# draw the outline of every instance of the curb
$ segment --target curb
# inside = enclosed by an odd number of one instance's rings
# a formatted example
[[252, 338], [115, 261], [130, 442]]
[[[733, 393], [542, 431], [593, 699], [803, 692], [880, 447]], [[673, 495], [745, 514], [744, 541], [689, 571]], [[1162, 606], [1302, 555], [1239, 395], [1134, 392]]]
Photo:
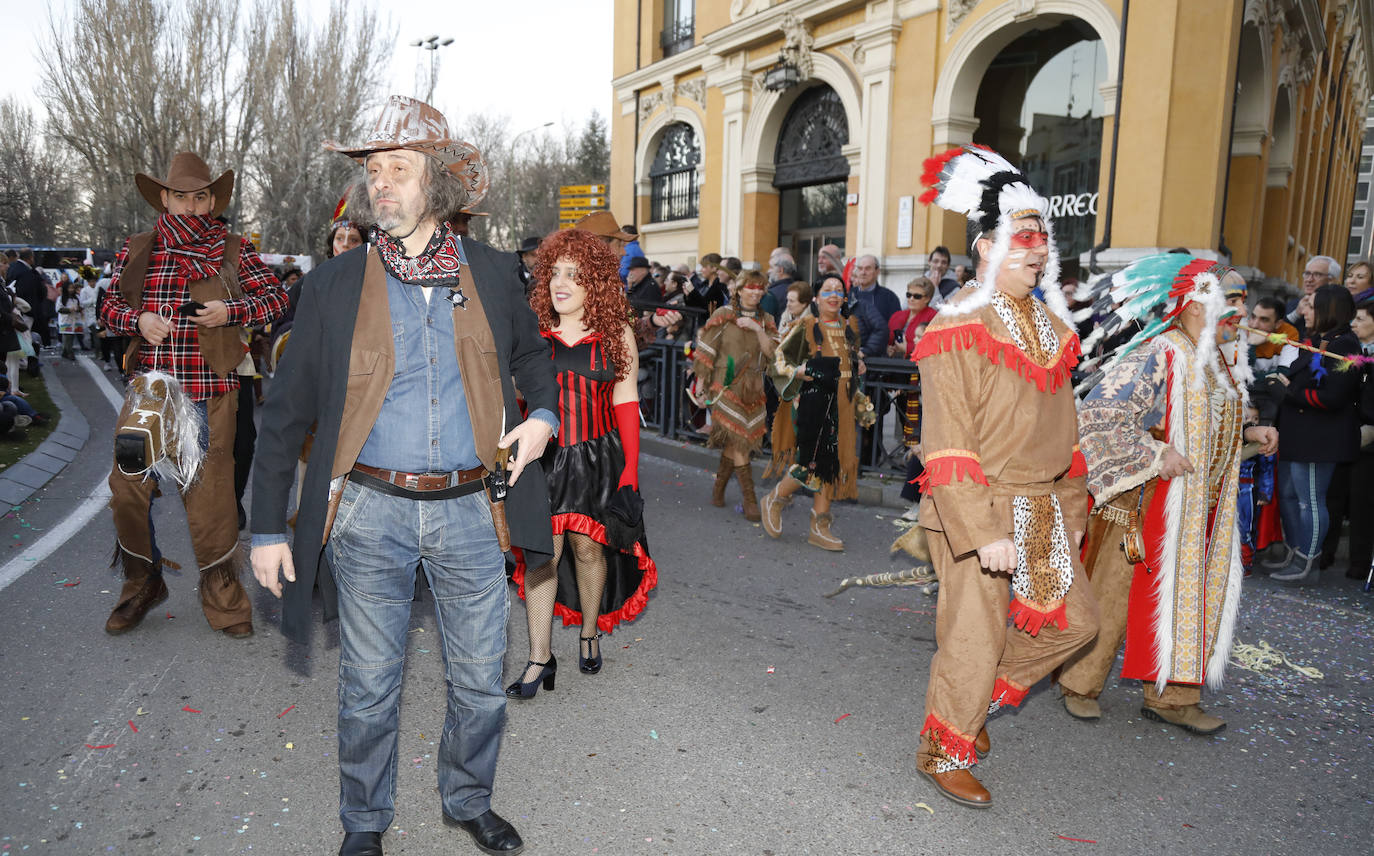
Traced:
[[88, 422], [65, 389], [55, 369], [51, 368], [44, 378], [50, 396], [59, 412], [57, 425], [49, 435], [33, 452], [0, 473], [0, 505], [11, 506], [20, 504], [44, 487], [74, 459], [89, 439], [90, 429]]
[[[659, 436], [641, 433], [641, 452], [678, 464], [704, 470], [713, 475], [719, 464], [719, 451], [685, 442], [668, 440]], [[884, 482], [872, 478], [860, 479], [856, 504], [906, 510], [911, 504], [900, 496], [901, 486], [900, 480]], [[761, 467], [754, 466], [756, 482], [762, 484]]]

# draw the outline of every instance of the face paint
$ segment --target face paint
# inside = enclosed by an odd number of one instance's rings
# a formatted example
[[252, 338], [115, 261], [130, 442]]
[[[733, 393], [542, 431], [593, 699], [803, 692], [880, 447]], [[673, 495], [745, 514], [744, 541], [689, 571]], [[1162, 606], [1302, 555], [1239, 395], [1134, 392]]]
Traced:
[[1007, 257], [1007, 270], [1019, 270], [1023, 261], [1028, 253], [1027, 249], [1016, 249], [1008, 252]]
[[1028, 229], [1023, 229], [1012, 234], [1010, 246], [1016, 248], [1033, 249], [1046, 246], [1048, 239], [1047, 232]]

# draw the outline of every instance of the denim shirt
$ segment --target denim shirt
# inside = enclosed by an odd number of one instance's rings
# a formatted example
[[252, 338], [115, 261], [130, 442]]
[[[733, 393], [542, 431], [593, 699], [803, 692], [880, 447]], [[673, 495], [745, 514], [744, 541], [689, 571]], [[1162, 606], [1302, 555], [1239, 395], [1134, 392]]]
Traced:
[[[377, 419], [358, 456], [357, 464], [410, 473], [443, 472], [470, 469], [481, 465], [475, 446], [461, 373], [454, 346], [453, 308], [447, 287], [433, 288], [428, 302], [422, 287], [404, 284], [387, 273], [386, 280], [395, 356], [395, 372]], [[557, 434], [559, 420], [553, 412], [541, 408], [530, 413], [528, 417], [542, 420]], [[260, 533], [252, 536], [253, 547], [286, 542], [286, 536]], [[520, 422], [519, 413], [505, 415], [504, 432]]]

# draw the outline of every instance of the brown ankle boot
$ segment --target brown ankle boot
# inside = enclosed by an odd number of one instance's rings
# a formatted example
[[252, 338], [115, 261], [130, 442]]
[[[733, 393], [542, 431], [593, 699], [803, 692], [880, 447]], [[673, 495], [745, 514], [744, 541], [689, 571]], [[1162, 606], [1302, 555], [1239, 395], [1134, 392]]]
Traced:
[[714, 483], [711, 502], [715, 507], [723, 507], [725, 503], [725, 492], [731, 476], [735, 471], [735, 465], [722, 453], [717, 474]]
[[745, 518], [750, 521], [757, 522], [761, 520], [761, 514], [752, 477], [752, 469], [749, 463], [735, 467], [734, 471], [739, 482], [743, 499], [742, 504]]
[[121, 551], [125, 577], [117, 605], [111, 613], [105, 626], [106, 632], [112, 635], [122, 634], [137, 626], [152, 607], [166, 600], [168, 596], [168, 590], [159, 567], [155, 568], [151, 562]]
[[829, 551], [843, 551], [844, 545], [842, 541], [831, 533], [830, 526], [833, 516], [828, 512], [819, 514], [813, 510], [811, 514], [811, 525], [808, 543]]

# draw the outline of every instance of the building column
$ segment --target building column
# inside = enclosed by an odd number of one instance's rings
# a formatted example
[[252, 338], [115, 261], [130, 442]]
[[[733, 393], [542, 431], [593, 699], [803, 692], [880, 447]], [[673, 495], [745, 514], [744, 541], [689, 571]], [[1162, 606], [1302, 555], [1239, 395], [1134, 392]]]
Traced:
[[[1229, 131], [1241, 4], [1190, 0], [1154, 0], [1131, 7], [1130, 33], [1123, 62], [1122, 108], [1116, 124], [1119, 138], [1111, 249], [1097, 258], [1104, 267], [1115, 268], [1143, 255], [1179, 246], [1214, 255], [1220, 235], [1222, 197], [1230, 148]], [[1160, 53], [1159, 45], [1172, 45], [1172, 51]]]
[[[729, 68], [723, 66], [707, 69], [707, 87], [718, 91], [724, 100], [721, 118], [720, 196], [721, 204], [720, 231], [717, 251], [724, 257], [735, 256], [743, 258], [742, 249], [743, 178], [742, 174], [743, 136], [754, 81], [737, 58], [737, 64]], [[704, 248], [710, 236], [699, 236]]]
[[862, 114], [859, 118], [861, 163], [859, 171], [857, 225], [854, 245], [847, 249], [847, 256], [869, 250], [881, 256], [886, 246], [887, 216], [891, 170], [893, 161], [891, 135], [894, 73], [896, 66], [896, 44], [902, 26], [900, 19], [884, 17], [860, 26], [855, 33], [855, 43], [862, 51], [863, 60], [861, 72]]

